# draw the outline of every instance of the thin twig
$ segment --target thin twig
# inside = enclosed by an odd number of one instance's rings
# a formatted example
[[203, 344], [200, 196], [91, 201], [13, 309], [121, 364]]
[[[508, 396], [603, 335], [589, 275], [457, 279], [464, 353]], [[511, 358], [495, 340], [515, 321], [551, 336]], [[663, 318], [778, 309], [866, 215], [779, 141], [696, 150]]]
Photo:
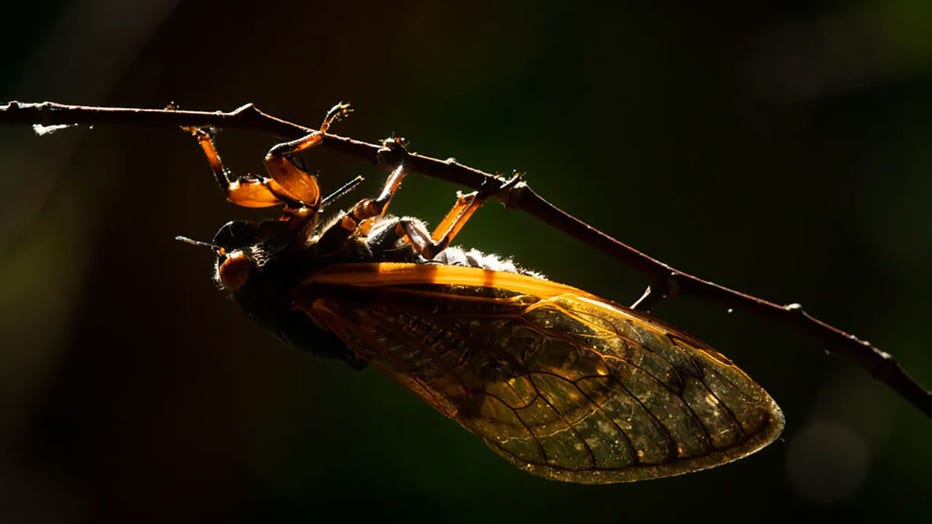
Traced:
[[[644, 274], [663, 295], [673, 290], [679, 294], [700, 298], [732, 308], [743, 310], [763, 318], [792, 328], [848, 359], [900, 395], [928, 416], [932, 417], [932, 395], [905, 372], [890, 355], [867, 342], [809, 315], [798, 304], [780, 305], [706, 281], [678, 270], [618, 241], [547, 202], [523, 182], [505, 187], [505, 178], [477, 170], [450, 159], [442, 160], [414, 153], [406, 153], [405, 162], [409, 170], [475, 189], [504, 188], [495, 195], [507, 206], [521, 210]], [[231, 112], [214, 112], [78, 106], [50, 103], [10, 103], [0, 106], [0, 124], [60, 125], [75, 124], [120, 124], [166, 126], [214, 126], [222, 128], [246, 128], [268, 132], [285, 138], [296, 138], [316, 130], [270, 116], [249, 103]], [[321, 146], [378, 163], [380, 145], [360, 141], [327, 133]], [[654, 303], [657, 297], [647, 294], [645, 305]]]

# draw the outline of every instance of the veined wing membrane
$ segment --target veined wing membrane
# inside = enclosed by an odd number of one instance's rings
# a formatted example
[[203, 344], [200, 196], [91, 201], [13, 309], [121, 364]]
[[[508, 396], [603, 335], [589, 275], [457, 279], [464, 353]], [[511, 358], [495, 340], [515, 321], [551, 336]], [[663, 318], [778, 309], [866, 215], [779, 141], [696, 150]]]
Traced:
[[[675, 475], [712, 467], [746, 456], [771, 442], [782, 430], [783, 415], [767, 393], [728, 359], [697, 340], [658, 321], [573, 288], [530, 276], [465, 267], [386, 264], [343, 264], [315, 273], [297, 293], [296, 305], [344, 340], [349, 348], [483, 440], [498, 453], [522, 469], [552, 479], [584, 483], [612, 483]], [[379, 266], [390, 266], [391, 278], [379, 278]]]

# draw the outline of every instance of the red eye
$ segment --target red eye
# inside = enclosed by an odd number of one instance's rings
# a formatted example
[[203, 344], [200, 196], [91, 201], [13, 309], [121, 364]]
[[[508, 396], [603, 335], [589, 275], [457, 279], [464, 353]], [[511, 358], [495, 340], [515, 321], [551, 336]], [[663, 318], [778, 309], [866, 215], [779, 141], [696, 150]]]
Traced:
[[247, 281], [251, 273], [254, 266], [253, 262], [241, 251], [237, 250], [228, 254], [218, 267], [218, 273], [220, 281], [225, 289], [232, 291], [241, 288]]

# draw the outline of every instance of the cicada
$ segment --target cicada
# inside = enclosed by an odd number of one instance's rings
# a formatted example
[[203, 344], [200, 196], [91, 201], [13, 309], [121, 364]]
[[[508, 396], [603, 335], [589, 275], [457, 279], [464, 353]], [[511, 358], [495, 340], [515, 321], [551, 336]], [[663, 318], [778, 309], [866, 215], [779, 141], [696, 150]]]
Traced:
[[478, 437], [502, 457], [523, 470], [549, 479], [588, 484], [628, 482], [681, 474], [714, 467], [751, 454], [773, 441], [783, 429], [783, 414], [770, 395], [727, 358], [699, 340], [652, 317], [570, 286], [559, 284], [497, 256], [451, 246], [451, 242], [488, 195], [478, 192], [458, 196], [455, 205], [432, 232], [417, 218], [393, 216], [386, 211], [405, 174], [403, 140], [384, 140], [384, 155], [397, 161], [379, 196], [365, 199], [323, 223], [321, 210], [352, 188], [348, 186], [323, 199], [316, 178], [292, 160], [292, 155], [320, 144], [331, 123], [349, 113], [349, 106], [340, 103], [329, 112], [319, 130], [300, 139], [274, 146], [265, 158], [268, 176], [232, 176], [222, 163], [210, 131], [186, 127], [196, 137], [228, 201], [248, 208], [282, 206], [281, 219], [256, 222], [232, 221], [223, 226], [208, 245], [216, 252], [215, 277], [220, 287], [251, 316], [290, 344], [322, 356], [340, 358], [353, 367], [373, 366]]

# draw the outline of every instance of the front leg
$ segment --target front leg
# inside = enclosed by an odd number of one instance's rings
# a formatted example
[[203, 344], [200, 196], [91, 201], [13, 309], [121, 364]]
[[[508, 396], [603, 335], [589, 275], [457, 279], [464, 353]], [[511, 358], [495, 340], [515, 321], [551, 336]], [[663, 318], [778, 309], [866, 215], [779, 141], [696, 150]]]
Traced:
[[290, 159], [290, 155], [318, 145], [322, 140], [324, 134], [333, 122], [348, 115], [351, 110], [348, 105], [340, 103], [333, 107], [327, 114], [319, 129], [300, 139], [276, 145], [266, 154], [265, 163], [270, 177], [249, 174], [239, 177], [232, 177], [230, 171], [223, 164], [214, 142], [213, 134], [204, 129], [195, 127], [182, 128], [195, 136], [207, 159], [216, 180], [228, 201], [244, 207], [261, 208], [282, 205], [292, 209], [309, 209], [316, 210], [320, 203], [320, 192], [316, 177], [294, 164]]
[[231, 178], [232, 173], [224, 166], [215, 145], [212, 134], [200, 128], [185, 127], [184, 130], [189, 132], [196, 138], [206, 157], [213, 173], [215, 179], [229, 202], [246, 208], [263, 208], [284, 204], [282, 200], [275, 192], [272, 186], [273, 181], [267, 178], [251, 174], [235, 178]]
[[290, 158], [294, 154], [314, 147], [320, 144], [323, 140], [324, 135], [332, 123], [347, 116], [351, 112], [350, 105], [343, 103], [339, 103], [329, 110], [318, 130], [296, 140], [279, 144], [271, 148], [264, 160], [266, 168], [273, 182], [275, 192], [281, 196], [292, 201], [301, 203], [303, 207], [316, 208], [320, 202], [320, 190], [315, 177], [294, 163]]

